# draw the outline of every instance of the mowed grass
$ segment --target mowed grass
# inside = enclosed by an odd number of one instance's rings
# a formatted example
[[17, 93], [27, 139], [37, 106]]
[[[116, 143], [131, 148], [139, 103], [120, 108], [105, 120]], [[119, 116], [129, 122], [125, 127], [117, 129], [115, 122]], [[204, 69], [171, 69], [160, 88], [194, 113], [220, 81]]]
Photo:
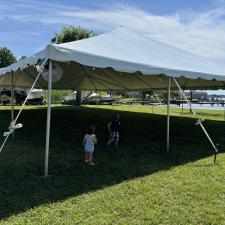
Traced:
[[[220, 145], [220, 153], [217, 159], [217, 164], [213, 164], [213, 150], [199, 127], [195, 125], [195, 121], [187, 109], [181, 116], [181, 110], [172, 108], [171, 127], [171, 152], [167, 154], [165, 148], [166, 126], [166, 118], [161, 107], [154, 107], [152, 112], [152, 106], [90, 106], [86, 107], [64, 106], [55, 106], [52, 111], [51, 142], [50, 151], [49, 168], [51, 176], [43, 179], [46, 111], [46, 107], [27, 107], [18, 122], [22, 122], [24, 127], [16, 132], [16, 139], [8, 142], [0, 156], [0, 212], [1, 224], [122, 224], [225, 224], [225, 216], [224, 212], [225, 204], [225, 156], [224, 152], [225, 140], [224, 130], [225, 126], [223, 111], [212, 111], [201, 110], [200, 116], [207, 119], [204, 123], [213, 140]], [[91, 167], [83, 163], [82, 140], [86, 126], [90, 123], [95, 123], [98, 142], [95, 153], [95, 166]], [[116, 111], [121, 113], [121, 141], [118, 149], [111, 148], [106, 153], [102, 148], [108, 136], [106, 126]], [[9, 107], [2, 107], [0, 119], [1, 133], [7, 129], [10, 118]]]

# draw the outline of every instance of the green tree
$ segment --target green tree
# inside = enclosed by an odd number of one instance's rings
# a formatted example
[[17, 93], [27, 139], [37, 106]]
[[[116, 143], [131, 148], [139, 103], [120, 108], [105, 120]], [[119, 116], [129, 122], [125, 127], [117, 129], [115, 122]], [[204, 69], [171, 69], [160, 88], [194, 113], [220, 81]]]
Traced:
[[84, 39], [95, 36], [95, 34], [94, 32], [79, 26], [76, 27], [71, 25], [67, 25], [62, 27], [60, 32], [54, 34], [56, 35], [51, 39], [51, 42], [58, 44], [63, 43], [79, 40]]
[[[95, 36], [95, 34], [94, 32], [79, 26], [76, 27], [71, 25], [67, 25], [62, 27], [60, 32], [56, 33], [55, 34], [55, 35], [51, 40], [52, 43], [54, 43], [58, 44], [63, 43], [80, 40]], [[77, 91], [76, 98], [76, 99], [79, 105], [81, 102], [81, 91]]]
[[11, 64], [16, 62], [16, 58], [13, 54], [8, 48], [4, 47], [0, 47], [0, 68], [6, 67], [10, 65]]

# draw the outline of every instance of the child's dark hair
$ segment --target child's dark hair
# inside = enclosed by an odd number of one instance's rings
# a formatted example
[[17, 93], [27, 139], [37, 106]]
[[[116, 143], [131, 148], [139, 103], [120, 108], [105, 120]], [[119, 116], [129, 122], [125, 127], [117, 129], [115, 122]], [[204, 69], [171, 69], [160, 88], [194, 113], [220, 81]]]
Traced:
[[90, 135], [94, 133], [95, 131], [95, 126], [93, 125], [89, 125], [88, 130], [87, 128], [87, 133]]

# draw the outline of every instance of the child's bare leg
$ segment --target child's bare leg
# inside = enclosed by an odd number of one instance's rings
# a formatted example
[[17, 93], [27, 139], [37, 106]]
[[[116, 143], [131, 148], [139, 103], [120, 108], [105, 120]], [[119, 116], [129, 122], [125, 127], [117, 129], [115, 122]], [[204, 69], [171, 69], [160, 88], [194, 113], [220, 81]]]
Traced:
[[87, 153], [85, 153], [85, 161], [86, 163], [89, 162], [89, 157]]
[[110, 138], [107, 143], [107, 147], [108, 146], [114, 141], [112, 140], [114, 139]]
[[116, 134], [115, 141], [115, 147], [118, 147], [119, 138], [119, 134], [120, 133]]
[[115, 147], [118, 147], [118, 144], [119, 140], [120, 139], [116, 138], [115, 143]]
[[113, 138], [112, 134], [110, 134], [109, 139], [107, 143], [107, 147], [108, 146], [114, 141], [114, 136]]
[[94, 165], [93, 160], [93, 153], [89, 153], [89, 163], [90, 165]]
[[89, 162], [92, 162], [92, 153], [89, 153]]

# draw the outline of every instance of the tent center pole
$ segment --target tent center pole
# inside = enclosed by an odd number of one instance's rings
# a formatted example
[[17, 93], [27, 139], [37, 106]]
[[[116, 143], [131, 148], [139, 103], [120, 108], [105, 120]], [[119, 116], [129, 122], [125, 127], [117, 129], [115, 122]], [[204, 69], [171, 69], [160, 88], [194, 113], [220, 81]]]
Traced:
[[46, 177], [48, 176], [48, 172], [49, 154], [49, 147], [50, 135], [50, 131], [51, 113], [51, 100], [52, 82], [52, 62], [53, 61], [49, 60], [49, 65], [48, 82], [48, 93], [47, 110], [47, 114], [46, 131], [46, 138], [45, 155], [45, 164], [44, 173], [44, 177]]
[[[14, 89], [13, 82], [14, 84], [13, 76], [13, 72], [11, 72], [11, 121], [13, 124], [14, 120]], [[14, 135], [15, 132], [15, 130], [12, 134], [12, 139], [16, 138], [15, 137], [15, 133]]]
[[167, 152], [169, 152], [170, 146], [170, 92], [171, 80], [169, 77], [168, 82], [168, 90], [167, 105], [167, 131], [166, 144], [166, 148]]

